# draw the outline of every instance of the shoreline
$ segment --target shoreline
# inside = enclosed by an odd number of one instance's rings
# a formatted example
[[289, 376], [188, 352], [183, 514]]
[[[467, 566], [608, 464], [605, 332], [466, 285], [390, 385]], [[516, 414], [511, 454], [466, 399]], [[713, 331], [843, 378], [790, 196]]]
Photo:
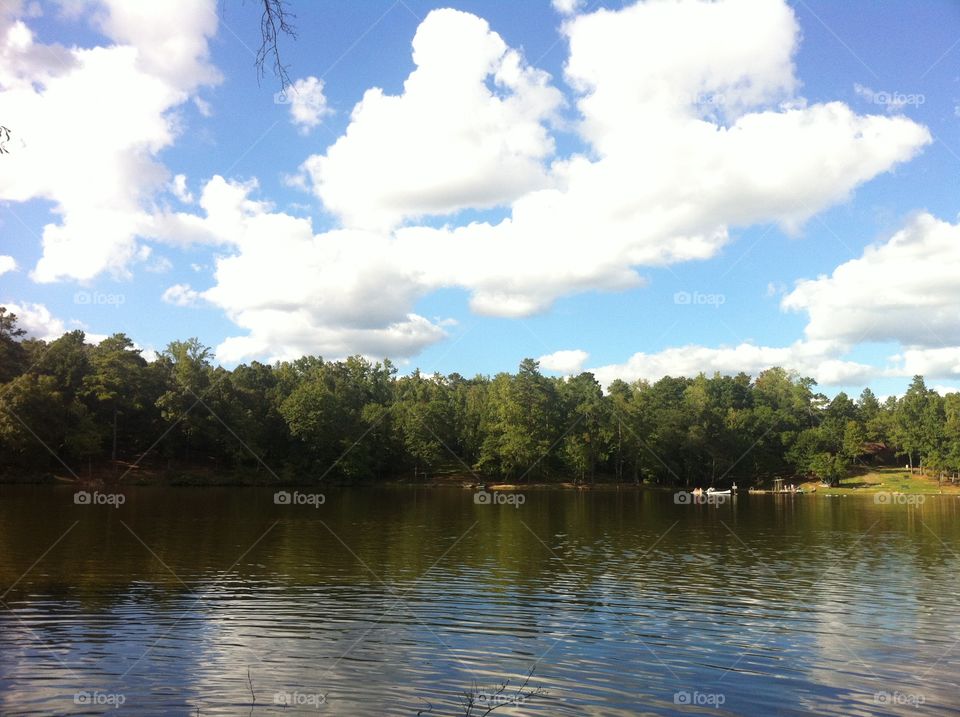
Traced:
[[[400, 477], [378, 480], [334, 480], [319, 482], [261, 471], [231, 470], [220, 471], [208, 468], [161, 469], [135, 466], [118, 462], [116, 466], [100, 466], [89, 470], [87, 477], [51, 472], [0, 475], [0, 485], [28, 485], [71, 486], [80, 488], [166, 487], [271, 488], [315, 488], [380, 487], [457, 488], [465, 490], [483, 490], [491, 492], [515, 492], [552, 490], [575, 491], [640, 491], [675, 492], [692, 489], [690, 487], [598, 480], [588, 483], [564, 480], [550, 482], [512, 483], [487, 479], [468, 473], [449, 473], [426, 478]], [[799, 481], [794, 484], [803, 492], [775, 492], [768, 487], [742, 487], [738, 495], [823, 495], [827, 496], [872, 495], [883, 493], [910, 495], [960, 495], [960, 484], [945, 480], [940, 484], [935, 477], [912, 474], [903, 469], [886, 467], [867, 471], [859, 475], [849, 477], [838, 486], [827, 486], [815, 481]]]

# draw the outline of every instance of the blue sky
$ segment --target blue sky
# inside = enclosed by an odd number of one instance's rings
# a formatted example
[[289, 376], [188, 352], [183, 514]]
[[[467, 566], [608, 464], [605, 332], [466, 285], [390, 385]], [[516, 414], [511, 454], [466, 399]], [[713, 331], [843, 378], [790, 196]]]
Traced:
[[[82, 327], [93, 337], [122, 330], [148, 350], [195, 334], [214, 347], [224, 364], [304, 354], [390, 356], [405, 370], [495, 374], [532, 355], [555, 373], [591, 369], [604, 381], [787, 365], [818, 379], [827, 394], [872, 385], [879, 394], [899, 393], [917, 370], [943, 390], [960, 385], [960, 291], [949, 279], [960, 263], [956, 183], [960, 160], [960, 6], [950, 0], [924, 2], [740, 0], [585, 4], [530, 2], [291, 2], [299, 39], [281, 38], [281, 49], [304, 113], [277, 99], [278, 81], [269, 71], [258, 85], [252, 54], [259, 44], [257, 2], [185, 2], [134, 11], [120, 2], [16, 3], [0, 21], [0, 120], [14, 135], [0, 161], [0, 257], [0, 297], [36, 336]], [[199, 200], [205, 189], [223, 211], [215, 217]], [[716, 136], [735, 127], [738, 139], [722, 146]], [[696, 98], [679, 107], [669, 88]], [[382, 102], [364, 99], [370, 88], [382, 88]], [[772, 123], [764, 129], [748, 123], [761, 115]], [[416, 93], [403, 83], [417, 70]], [[419, 68], [410, 50], [417, 35]]]

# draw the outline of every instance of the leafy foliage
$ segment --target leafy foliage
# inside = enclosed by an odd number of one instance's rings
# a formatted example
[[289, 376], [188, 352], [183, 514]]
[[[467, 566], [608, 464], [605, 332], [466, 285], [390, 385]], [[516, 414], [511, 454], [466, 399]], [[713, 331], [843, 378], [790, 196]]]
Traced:
[[356, 356], [337, 362], [311, 356], [270, 366], [256, 362], [229, 370], [211, 364], [212, 351], [197, 339], [173, 342], [152, 362], [146, 361], [128, 337], [117, 333], [93, 347], [78, 330], [49, 343], [26, 338], [13, 315], [0, 307], [0, 469], [39, 471], [111, 461], [262, 471], [275, 478], [367, 480], [471, 472], [493, 479], [522, 482], [555, 480], [643, 482], [666, 485], [710, 485], [736, 480], [746, 484], [780, 475], [815, 477], [832, 484], [841, 481], [854, 466], [895, 451], [922, 469], [960, 474], [960, 393], [941, 397], [916, 376], [904, 396], [881, 403], [867, 388], [856, 401], [841, 393], [829, 401], [811, 380], [777, 367], [756, 376], [665, 377], [653, 383], [614, 381], [605, 394], [590, 372], [566, 378], [545, 377], [534, 359], [523, 359], [515, 374], [502, 373], [492, 377], [411, 373], [400, 377], [390, 361], [375, 362]]

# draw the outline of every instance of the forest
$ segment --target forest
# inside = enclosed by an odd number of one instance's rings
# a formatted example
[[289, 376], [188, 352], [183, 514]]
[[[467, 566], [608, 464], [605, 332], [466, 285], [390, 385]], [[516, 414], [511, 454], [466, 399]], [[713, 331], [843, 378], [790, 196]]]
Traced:
[[562, 481], [668, 485], [761, 484], [777, 476], [805, 477], [835, 484], [862, 466], [895, 461], [935, 475], [956, 476], [960, 470], [960, 394], [938, 395], [917, 375], [904, 395], [880, 401], [868, 387], [855, 400], [841, 392], [831, 399], [817, 391], [816, 382], [776, 366], [752, 376], [666, 377], [656, 381], [613, 382], [605, 393], [591, 372], [564, 378], [543, 376], [535, 359], [523, 359], [516, 372], [468, 378], [457, 373], [426, 375], [417, 370], [401, 377], [391, 361], [373, 362], [357, 355], [338, 362], [310, 356], [269, 365], [255, 362], [229, 370], [212, 364], [212, 351], [197, 339], [171, 342], [153, 361], [147, 361], [126, 335], [118, 333], [92, 346], [81, 331], [72, 331], [51, 342], [28, 338], [12, 314], [0, 306], [0, 474], [7, 480], [54, 475], [81, 480], [108, 465], [251, 479], [266, 482], [414, 480], [459, 474], [519, 483]]

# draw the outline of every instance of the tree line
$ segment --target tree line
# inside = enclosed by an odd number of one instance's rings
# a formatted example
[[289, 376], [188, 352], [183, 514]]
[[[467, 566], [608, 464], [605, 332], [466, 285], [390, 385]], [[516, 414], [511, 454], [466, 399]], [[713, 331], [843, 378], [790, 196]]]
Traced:
[[938, 395], [917, 375], [903, 397], [880, 401], [868, 387], [855, 401], [842, 392], [831, 399], [816, 390], [816, 381], [775, 366], [752, 378], [746, 374], [663, 378], [655, 382], [614, 380], [605, 393], [591, 372], [563, 378], [543, 376], [535, 359], [523, 359], [516, 373], [471, 377], [420, 373], [400, 376], [391, 361], [373, 362], [358, 356], [335, 362], [312, 356], [269, 365], [253, 361], [230, 370], [211, 364], [212, 352], [197, 339], [171, 342], [153, 361], [147, 361], [124, 333], [115, 334], [96, 345], [87, 344], [83, 331], [72, 331], [51, 342], [26, 337], [13, 315], [0, 306], [0, 471], [9, 476], [50, 472], [80, 476], [92, 466], [117, 462], [176, 470], [205, 468], [226, 473], [262, 473], [262, 479], [305, 482], [325, 480], [382, 480], [458, 473], [511, 482], [610, 481], [667, 485], [756, 484], [777, 476], [811, 477], [835, 484], [858, 465], [895, 460], [942, 474], [960, 474], [960, 394]]

